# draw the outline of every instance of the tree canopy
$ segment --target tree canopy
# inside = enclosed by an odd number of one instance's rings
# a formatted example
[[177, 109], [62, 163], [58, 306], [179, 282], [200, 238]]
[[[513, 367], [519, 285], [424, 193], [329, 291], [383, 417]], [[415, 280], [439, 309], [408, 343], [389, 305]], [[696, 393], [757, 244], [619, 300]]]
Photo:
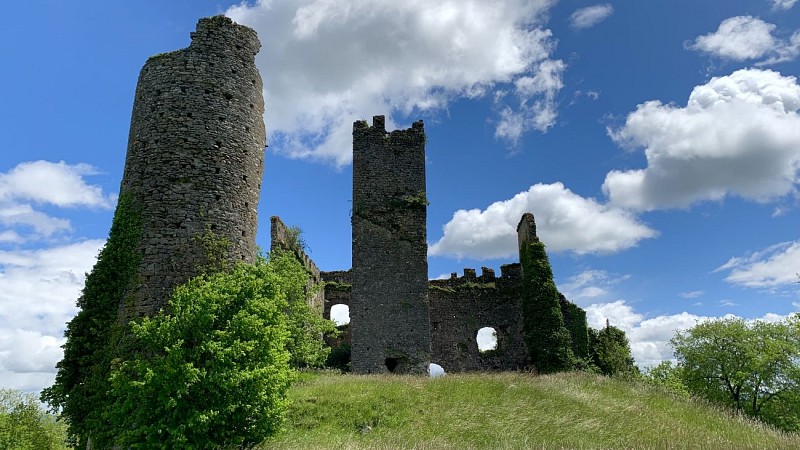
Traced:
[[676, 334], [671, 341], [680, 369], [680, 375], [689, 392], [713, 401], [729, 405], [738, 410], [772, 424], [788, 430], [800, 430], [800, 313], [785, 320], [773, 323], [762, 321], [749, 322], [739, 318], [728, 318], [700, 323], [693, 328]]
[[624, 331], [612, 325], [607, 321], [605, 327], [600, 330], [589, 329], [589, 350], [591, 361], [601, 373], [608, 376], [627, 375], [637, 373], [638, 371], [631, 353], [629, 342]]
[[138, 354], [126, 361], [118, 361], [112, 369], [110, 394], [113, 404], [108, 414], [109, 424], [104, 437], [125, 448], [134, 445], [144, 445], [150, 448], [179, 448], [246, 447], [259, 442], [276, 431], [281, 424], [286, 406], [285, 394], [294, 375], [289, 365], [290, 328], [287, 317], [287, 292], [305, 284], [305, 278], [297, 275], [299, 264], [290, 275], [261, 260], [255, 265], [239, 264], [230, 271], [200, 276], [177, 288], [169, 303], [169, 314], [162, 312], [131, 326]]

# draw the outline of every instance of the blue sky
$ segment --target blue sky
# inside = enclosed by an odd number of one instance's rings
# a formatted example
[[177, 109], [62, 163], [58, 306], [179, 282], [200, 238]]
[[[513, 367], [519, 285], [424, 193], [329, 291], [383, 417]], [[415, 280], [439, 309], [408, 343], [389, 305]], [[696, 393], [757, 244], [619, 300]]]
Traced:
[[698, 320], [727, 315], [774, 320], [800, 310], [796, 272], [800, 272], [798, 177], [800, 157], [800, 6], [796, 0], [603, 2], [530, 0], [390, 1], [277, 0], [243, 3], [219, 1], [115, 1], [25, 1], [4, 5], [6, 21], [0, 31], [0, 50], [5, 57], [0, 74], [2, 149], [0, 153], [0, 386], [36, 391], [52, 382], [65, 322], [72, 317], [83, 280], [107, 234], [123, 170], [129, 122], [138, 71], [150, 55], [185, 47], [198, 18], [223, 13], [257, 30], [263, 45], [257, 60], [264, 81], [268, 137], [258, 243], [268, 249], [270, 215], [302, 228], [312, 257], [324, 271], [350, 268], [351, 122], [384, 113], [390, 127], [406, 127], [421, 117], [427, 133], [429, 277], [516, 261], [514, 227], [524, 211], [534, 213], [560, 289], [584, 309], [596, 328], [608, 319], [628, 333], [637, 362], [645, 366], [672, 357], [666, 342], [677, 329], [691, 326]]

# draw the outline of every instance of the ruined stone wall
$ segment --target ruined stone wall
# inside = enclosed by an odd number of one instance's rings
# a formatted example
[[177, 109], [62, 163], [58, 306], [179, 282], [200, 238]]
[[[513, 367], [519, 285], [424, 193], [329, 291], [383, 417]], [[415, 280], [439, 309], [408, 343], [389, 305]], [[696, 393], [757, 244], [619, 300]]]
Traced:
[[426, 373], [430, 360], [430, 342], [427, 268], [425, 154], [425, 138], [423, 122], [415, 122], [410, 129], [386, 133], [384, 116], [375, 116], [371, 127], [364, 121], [355, 122], [353, 129], [353, 185], [352, 246], [353, 275], [351, 307], [352, 367], [355, 373]]
[[[520, 264], [515, 263], [501, 266], [501, 277], [496, 277], [493, 270], [483, 267], [481, 276], [477, 276], [474, 269], [464, 269], [464, 276], [459, 277], [454, 272], [449, 280], [429, 280], [431, 362], [439, 364], [448, 372], [503, 370], [517, 370], [527, 366], [527, 350], [522, 339], [522, 324], [520, 298], [521, 280]], [[337, 304], [351, 305], [352, 271], [321, 272], [325, 283], [325, 306], [323, 317], [329, 320], [331, 307]], [[479, 328], [492, 327], [498, 332], [498, 346], [495, 351], [482, 352], [478, 349], [476, 338]], [[337, 340], [332, 340], [328, 343], [335, 348], [339, 345], [351, 343], [349, 335], [343, 335]]]
[[307, 287], [307, 292], [314, 293], [308, 297], [308, 304], [314, 310], [322, 314], [325, 294], [322, 284], [321, 272], [313, 261], [305, 252], [297, 234], [293, 236], [289, 229], [278, 216], [271, 216], [271, 241], [270, 250], [274, 251], [278, 249], [291, 252], [295, 257], [303, 266], [309, 276]]
[[[255, 56], [261, 46], [254, 30], [234, 23], [226, 17], [218, 16], [199, 20], [189, 48], [151, 57], [141, 70], [135, 96], [121, 195], [130, 195], [141, 209], [142, 231], [139, 247], [142, 257], [138, 272], [139, 285], [134, 289], [132, 302], [121, 305], [123, 316], [150, 315], [164, 307], [173, 288], [186, 281], [217, 256], [230, 261], [254, 261], [256, 255], [257, 207], [260, 195], [265, 143], [264, 112], [261, 77], [255, 65]], [[209, 255], [208, 244], [228, 242], [221, 255]]]
[[324, 299], [323, 318], [331, 320], [331, 309], [334, 305], [341, 304], [350, 307], [351, 301], [352, 279], [352, 270], [342, 271], [321, 272], [321, 276], [325, 283], [324, 288]]
[[[448, 372], [503, 370], [518, 370], [527, 366], [528, 354], [522, 335], [522, 313], [520, 300], [521, 276], [519, 263], [501, 266], [501, 277], [496, 277], [493, 270], [484, 267], [479, 278], [473, 269], [464, 269], [464, 277], [459, 277], [454, 273], [449, 280], [431, 280], [429, 293], [430, 303], [432, 362], [440, 365]], [[496, 332], [498, 346], [494, 350], [480, 351], [476, 339], [478, 331], [485, 327], [492, 327]]]

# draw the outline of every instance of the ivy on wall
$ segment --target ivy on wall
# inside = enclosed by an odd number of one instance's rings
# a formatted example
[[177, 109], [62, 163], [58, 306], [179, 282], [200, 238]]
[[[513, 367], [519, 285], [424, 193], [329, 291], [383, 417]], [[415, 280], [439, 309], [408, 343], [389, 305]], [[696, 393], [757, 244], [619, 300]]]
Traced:
[[77, 303], [80, 312], [66, 325], [63, 359], [58, 363], [55, 383], [43, 391], [41, 399], [61, 414], [68, 426], [71, 443], [80, 448], [85, 448], [90, 432], [104, 428], [104, 414], [108, 401], [106, 394], [112, 361], [125, 346], [124, 331], [118, 320], [119, 307], [132, 307], [130, 295], [135, 284], [140, 257], [137, 247], [140, 241], [141, 229], [140, 210], [131, 192], [123, 192], [119, 198], [108, 240], [99, 255], [96, 264], [87, 276], [82, 294]]
[[523, 337], [528, 348], [532, 364], [541, 374], [569, 370], [574, 367], [575, 359], [569, 332], [565, 327], [560, 305], [559, 294], [554, 282], [552, 271], [543, 242], [537, 241], [523, 243], [520, 248], [520, 260], [522, 267], [523, 288], [522, 293], [523, 325]]

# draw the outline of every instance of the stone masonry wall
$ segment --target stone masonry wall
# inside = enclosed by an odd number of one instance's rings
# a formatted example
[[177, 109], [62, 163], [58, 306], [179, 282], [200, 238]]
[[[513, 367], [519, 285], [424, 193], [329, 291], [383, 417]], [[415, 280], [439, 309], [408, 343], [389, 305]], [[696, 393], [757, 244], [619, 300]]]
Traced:
[[[501, 266], [501, 277], [496, 277], [492, 269], [482, 268], [482, 276], [476, 276], [474, 269], [464, 269], [464, 277], [457, 277], [455, 273], [449, 280], [431, 280], [429, 293], [430, 303], [432, 362], [438, 364], [448, 372], [503, 370], [518, 370], [527, 366], [528, 353], [522, 338], [522, 313], [520, 299], [521, 281], [519, 263]], [[493, 327], [496, 333], [497, 346], [494, 350], [480, 351], [476, 339], [478, 331], [485, 327]]]
[[142, 211], [141, 262], [139, 269], [139, 286], [134, 288], [134, 304], [120, 305], [124, 316], [130, 317], [153, 314], [165, 306], [172, 289], [197, 274], [202, 266], [210, 262], [202, 239], [226, 240], [229, 244], [224, 258], [230, 261], [254, 261], [256, 255], [257, 207], [260, 195], [265, 143], [264, 112], [261, 77], [255, 65], [255, 56], [261, 46], [254, 30], [231, 22], [229, 18], [218, 16], [199, 20], [189, 48], [151, 57], [141, 70], [135, 96], [121, 195], [132, 195]]
[[364, 121], [354, 122], [353, 131], [352, 299], [350, 308], [352, 341], [352, 370], [357, 373], [427, 373], [430, 360], [430, 345], [427, 267], [425, 153], [425, 135], [422, 121], [415, 122], [410, 129], [386, 133], [384, 116], [375, 116], [371, 127]]

